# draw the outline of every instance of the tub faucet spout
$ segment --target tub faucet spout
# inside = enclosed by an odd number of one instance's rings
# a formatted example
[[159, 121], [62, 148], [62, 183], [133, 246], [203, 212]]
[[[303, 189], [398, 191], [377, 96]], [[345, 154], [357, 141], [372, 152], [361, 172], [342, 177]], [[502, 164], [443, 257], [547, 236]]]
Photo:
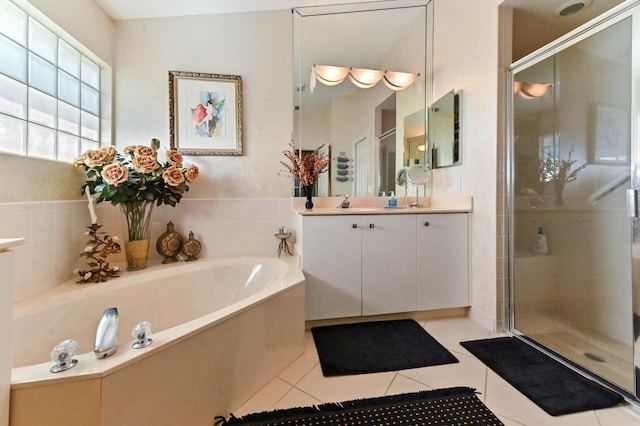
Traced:
[[118, 340], [118, 326], [119, 320], [117, 308], [113, 307], [105, 310], [98, 324], [94, 346], [94, 352], [97, 359], [105, 358], [115, 353], [117, 348]]

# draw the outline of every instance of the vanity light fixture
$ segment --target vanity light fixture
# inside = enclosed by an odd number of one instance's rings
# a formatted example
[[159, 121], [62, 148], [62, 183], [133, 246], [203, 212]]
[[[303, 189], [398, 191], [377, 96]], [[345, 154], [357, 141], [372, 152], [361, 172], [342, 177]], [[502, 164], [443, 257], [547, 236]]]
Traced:
[[514, 84], [514, 93], [518, 93], [522, 98], [527, 99], [533, 99], [545, 95], [549, 89], [553, 85], [549, 83], [534, 83], [520, 82], [516, 81]]
[[420, 74], [418, 73], [408, 73], [383, 70], [363, 69], [359, 68], [319, 65], [314, 64], [311, 71], [310, 86], [311, 93], [313, 93], [317, 80], [325, 85], [332, 86], [340, 84], [348, 77], [355, 86], [365, 89], [373, 87], [382, 79], [386, 86], [395, 91], [400, 91], [412, 85]]

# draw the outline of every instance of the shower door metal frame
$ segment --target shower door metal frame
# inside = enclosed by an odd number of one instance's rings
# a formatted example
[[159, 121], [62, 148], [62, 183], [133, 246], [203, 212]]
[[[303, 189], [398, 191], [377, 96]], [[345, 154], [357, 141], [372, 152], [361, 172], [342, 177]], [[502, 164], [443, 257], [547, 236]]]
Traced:
[[517, 61], [508, 68], [505, 88], [506, 124], [505, 134], [506, 138], [506, 187], [508, 274], [508, 283], [505, 287], [507, 304], [505, 318], [506, 331], [511, 335], [521, 339], [566, 365], [621, 393], [628, 400], [636, 404], [640, 403], [640, 218], [629, 219], [629, 225], [633, 233], [631, 250], [638, 253], [639, 258], [635, 260], [632, 253], [632, 311], [637, 319], [629, 318], [633, 325], [633, 337], [634, 371], [628, 373], [633, 375], [635, 393], [631, 392], [580, 366], [563, 356], [552, 351], [515, 329], [515, 272], [514, 185], [514, 111], [513, 96], [514, 74], [530, 66], [547, 59], [610, 26], [630, 17], [632, 21], [632, 67], [630, 84], [631, 88], [631, 127], [630, 131], [631, 155], [631, 189], [640, 190], [640, 144], [637, 140], [640, 130], [640, 0], [628, 0], [597, 18], [581, 26], [555, 41]]

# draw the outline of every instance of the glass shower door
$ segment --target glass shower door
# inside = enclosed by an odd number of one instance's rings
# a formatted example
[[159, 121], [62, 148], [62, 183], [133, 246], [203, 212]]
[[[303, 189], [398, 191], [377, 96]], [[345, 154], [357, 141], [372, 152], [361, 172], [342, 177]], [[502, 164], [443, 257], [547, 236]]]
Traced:
[[632, 287], [632, 220], [627, 215], [627, 191], [630, 187], [631, 168], [632, 54], [632, 17], [628, 14], [608, 21], [588, 34], [577, 36], [545, 54], [513, 67], [511, 74], [514, 87], [511, 156], [511, 264], [510, 327], [512, 331], [547, 348], [634, 395], [634, 381]]

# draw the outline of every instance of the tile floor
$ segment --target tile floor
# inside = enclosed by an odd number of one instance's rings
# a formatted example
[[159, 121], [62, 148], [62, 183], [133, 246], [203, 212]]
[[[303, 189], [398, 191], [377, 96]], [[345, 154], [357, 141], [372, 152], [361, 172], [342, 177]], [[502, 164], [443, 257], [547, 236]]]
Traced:
[[554, 417], [548, 415], [489, 369], [461, 346], [460, 341], [494, 337], [490, 332], [467, 318], [448, 318], [419, 321], [424, 328], [459, 359], [460, 363], [391, 372], [326, 378], [322, 374], [311, 333], [307, 330], [305, 353], [247, 402], [233, 412], [236, 416], [273, 409], [315, 405], [321, 403], [419, 391], [423, 390], [456, 386], [468, 386], [476, 388], [481, 393], [478, 397], [508, 426], [552, 426], [556, 425], [595, 426], [615, 426], [640, 425], [640, 410], [636, 412], [627, 406]]

